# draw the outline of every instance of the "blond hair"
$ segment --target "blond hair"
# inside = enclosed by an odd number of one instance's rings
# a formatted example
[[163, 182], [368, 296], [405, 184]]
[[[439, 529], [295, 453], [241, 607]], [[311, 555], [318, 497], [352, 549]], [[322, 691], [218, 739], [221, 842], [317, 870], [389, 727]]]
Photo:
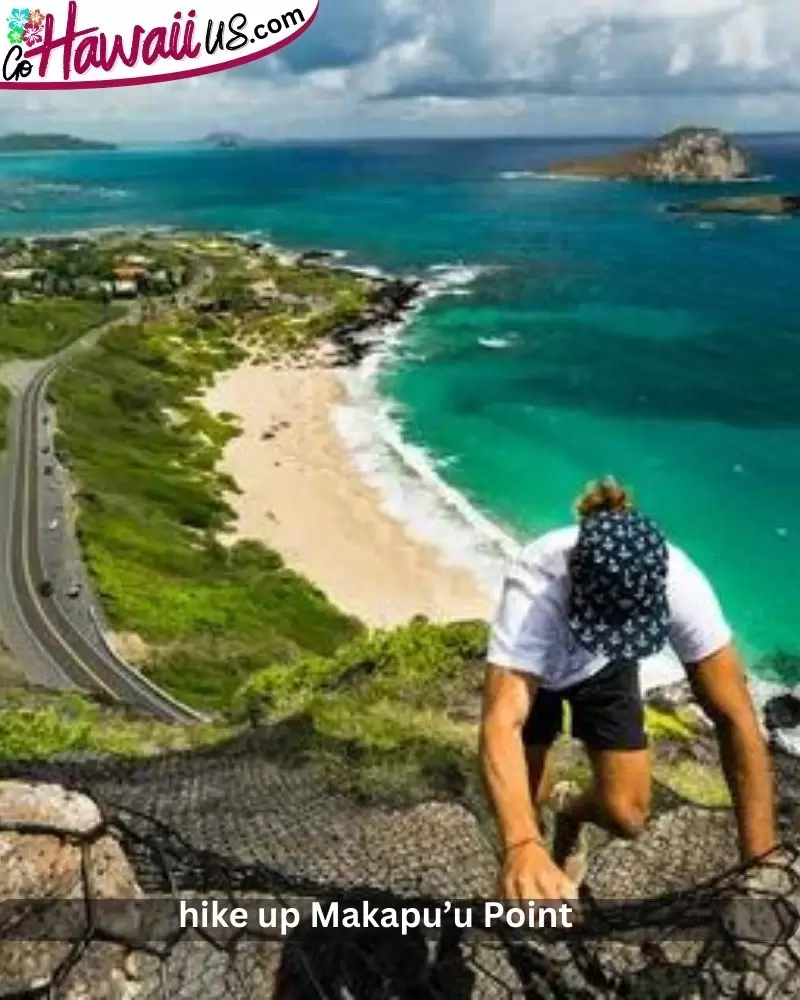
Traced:
[[602, 479], [589, 483], [576, 501], [574, 507], [576, 515], [582, 520], [602, 512], [629, 511], [635, 509], [631, 492], [619, 483], [610, 475]]

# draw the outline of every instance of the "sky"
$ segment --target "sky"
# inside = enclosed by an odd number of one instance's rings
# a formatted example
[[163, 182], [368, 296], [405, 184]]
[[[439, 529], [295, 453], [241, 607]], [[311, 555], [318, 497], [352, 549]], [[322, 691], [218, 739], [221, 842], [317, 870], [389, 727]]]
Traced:
[[241, 68], [196, 79], [129, 88], [67, 92], [0, 92], [0, 130], [69, 131], [85, 137], [141, 142], [196, 138], [220, 128], [266, 139], [323, 139], [419, 136], [512, 135], [647, 135], [682, 124], [715, 125], [735, 132], [800, 130], [800, 21], [796, 0], [539, 0], [321, 0], [317, 19], [304, 35], [283, 50]]

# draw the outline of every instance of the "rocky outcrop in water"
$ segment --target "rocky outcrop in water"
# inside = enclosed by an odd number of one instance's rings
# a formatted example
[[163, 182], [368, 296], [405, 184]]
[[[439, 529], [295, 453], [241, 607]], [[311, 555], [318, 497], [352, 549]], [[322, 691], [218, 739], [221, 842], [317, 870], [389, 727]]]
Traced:
[[339, 350], [342, 365], [347, 366], [357, 365], [375, 347], [375, 342], [381, 340], [386, 327], [401, 322], [418, 301], [424, 290], [424, 283], [417, 279], [387, 279], [377, 283], [370, 293], [368, 305], [359, 315], [339, 323], [328, 336]]
[[800, 195], [778, 195], [766, 194], [712, 199], [668, 206], [667, 211], [679, 214], [729, 214], [753, 216], [800, 216]]
[[548, 167], [548, 172], [555, 176], [681, 182], [702, 181], [729, 181], [750, 176], [751, 167], [748, 155], [734, 144], [731, 139], [718, 129], [690, 127], [682, 127], [649, 143], [613, 154], [580, 160], [557, 163]]

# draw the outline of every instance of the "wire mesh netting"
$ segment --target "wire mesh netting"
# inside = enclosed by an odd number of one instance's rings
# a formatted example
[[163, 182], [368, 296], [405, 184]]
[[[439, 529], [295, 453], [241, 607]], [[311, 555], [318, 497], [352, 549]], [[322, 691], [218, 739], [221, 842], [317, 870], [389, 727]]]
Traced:
[[[445, 919], [436, 932], [321, 926], [308, 917], [309, 906], [441, 907], [444, 900], [475, 906], [493, 895], [498, 859], [476, 818], [460, 805], [436, 801], [400, 811], [363, 805], [335, 793], [314, 771], [279, 767], [265, 753], [263, 732], [253, 731], [220, 747], [139, 761], [80, 760], [3, 765], [0, 779], [58, 785], [90, 796], [98, 810], [80, 828], [54, 829], [51, 823], [19, 822], [0, 815], [0, 852], [6, 873], [32, 865], [54, 870], [52, 894], [0, 904], [0, 997], [93, 997], [316, 1000], [466, 1000], [470, 998], [691, 998], [800, 997], [800, 855], [793, 844], [791, 807], [784, 815], [784, 849], [757, 865], [735, 869], [730, 814], [694, 808], [684, 815], [677, 800], [656, 820], [645, 867], [658, 891], [638, 899], [624, 867], [636, 858], [637, 845], [610, 846], [596, 864], [596, 883], [605, 887], [600, 899], [590, 876], [578, 928], [515, 931], [506, 925], [467, 929]], [[213, 898], [229, 906], [295, 909], [304, 916], [282, 936], [249, 921], [243, 930], [181, 926], [173, 919], [177, 900], [196, 907]], [[698, 829], [704, 844], [714, 840], [729, 870], [695, 886], [692, 870], [674, 874], [695, 851], [689, 831]], [[40, 934], [23, 933], [33, 920]]]

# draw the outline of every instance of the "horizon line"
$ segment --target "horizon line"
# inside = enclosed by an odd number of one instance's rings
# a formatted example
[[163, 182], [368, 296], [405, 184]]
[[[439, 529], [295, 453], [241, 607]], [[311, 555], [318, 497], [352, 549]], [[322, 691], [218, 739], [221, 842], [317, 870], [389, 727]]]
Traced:
[[[547, 141], [568, 140], [651, 139], [667, 133], [623, 132], [597, 133], [593, 132], [557, 133], [478, 133], [447, 135], [399, 134], [352, 136], [299, 136], [278, 138], [237, 133], [231, 133], [236, 141], [246, 144], [268, 145], [272, 146], [309, 143], [318, 144], [421, 141], [426, 142], [516, 140], [542, 140]], [[192, 138], [156, 138], [136, 140], [120, 140], [83, 137], [88, 141], [105, 141], [124, 147], [150, 145], [172, 146], [202, 144], [213, 138], [216, 130], [211, 130], [205, 135]], [[739, 130], [719, 129], [732, 136], [749, 137], [789, 137], [800, 136], [800, 127], [787, 129], [753, 129]], [[705, 126], [712, 129], [717, 126]]]

